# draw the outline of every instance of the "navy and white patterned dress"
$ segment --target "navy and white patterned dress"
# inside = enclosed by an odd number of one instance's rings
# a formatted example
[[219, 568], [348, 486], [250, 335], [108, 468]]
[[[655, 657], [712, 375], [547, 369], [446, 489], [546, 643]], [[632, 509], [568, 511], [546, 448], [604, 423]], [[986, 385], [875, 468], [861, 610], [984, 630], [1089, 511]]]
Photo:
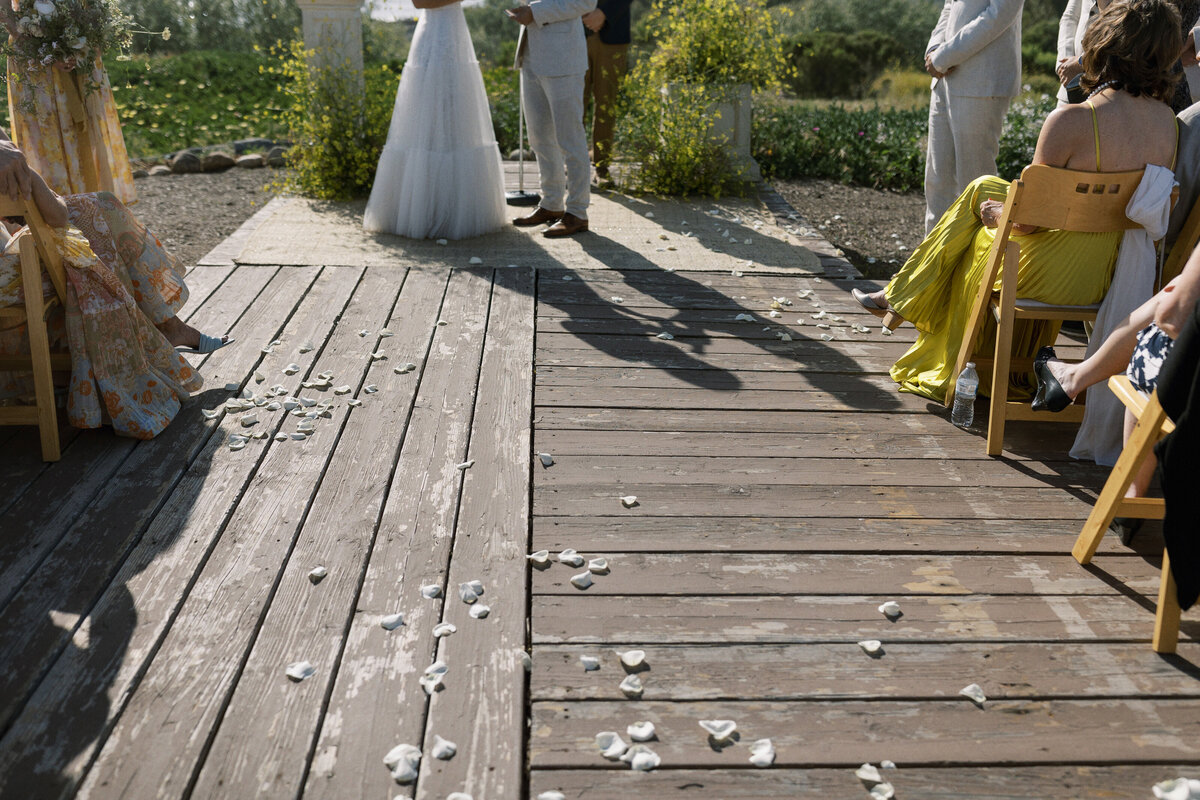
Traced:
[[1132, 384], [1141, 391], [1148, 393], [1154, 391], [1159, 373], [1173, 344], [1173, 340], [1153, 323], [1138, 333], [1137, 343], [1126, 373]]

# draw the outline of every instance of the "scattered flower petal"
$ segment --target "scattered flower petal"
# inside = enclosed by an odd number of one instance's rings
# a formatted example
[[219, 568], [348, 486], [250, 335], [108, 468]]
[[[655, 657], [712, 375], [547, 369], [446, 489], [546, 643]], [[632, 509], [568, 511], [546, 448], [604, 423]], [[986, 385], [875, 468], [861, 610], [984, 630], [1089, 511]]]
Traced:
[[450, 760], [457, 753], [457, 745], [453, 742], [446, 740], [439, 735], [435, 735], [435, 741], [430, 753], [439, 760]]
[[700, 720], [699, 724], [712, 738], [716, 743], [722, 743], [730, 740], [737, 728], [736, 722], [732, 720]]
[[630, 724], [627, 728], [627, 733], [633, 742], [645, 742], [654, 739], [656, 732], [654, 724], [648, 721], [640, 721]]
[[380, 626], [385, 630], [390, 631], [404, 625], [404, 615], [401, 611], [384, 617], [380, 620]]
[[477, 619], [482, 619], [487, 617], [490, 613], [490, 606], [480, 603], [474, 603], [470, 608], [468, 612], [470, 617]]
[[577, 588], [583, 591], [593, 585], [592, 573], [585, 571], [574, 576], [570, 579], [570, 583]]
[[628, 745], [623, 741], [618, 733], [614, 731], [604, 731], [597, 734], [595, 738], [597, 747], [600, 749], [602, 756], [611, 760], [617, 760], [627, 751]]
[[972, 683], [960, 690], [959, 694], [971, 700], [981, 707], [987, 699], [981, 687], [976, 683]]
[[286, 669], [285, 673], [289, 679], [295, 682], [300, 682], [315, 674], [316, 670], [314, 666], [308, 661], [302, 661], [289, 664]]
[[581, 556], [573, 549], [568, 548], [561, 551], [557, 557], [559, 562], [572, 567], [580, 567], [584, 565], [585, 559]]
[[395, 747], [385, 755], [383, 760], [386, 767], [390, 770], [395, 781], [400, 784], [406, 784], [414, 782], [418, 777], [417, 767], [421, 758], [421, 753], [419, 749], [409, 744], [402, 744]]
[[595, 671], [600, 669], [600, 660], [597, 656], [581, 655], [580, 660], [585, 672]]
[[761, 768], [769, 767], [775, 762], [776, 753], [771, 740], [768, 738], [756, 740], [750, 747], [751, 755], [749, 759], [750, 763], [755, 766]]
[[622, 664], [629, 668], [639, 668], [645, 661], [645, 650], [636, 649], [618, 653]]
[[451, 623], [447, 622], [442, 622], [435, 626], [434, 627], [432, 633], [435, 638], [440, 638], [451, 635], [457, 631], [457, 627]]
[[633, 698], [640, 697], [644, 691], [644, 686], [640, 678], [637, 674], [628, 674], [619, 685], [620, 690], [627, 696]]
[[633, 495], [628, 495], [620, 498], [622, 505], [626, 508], [631, 508], [639, 505], [638, 497]]
[[320, 583], [328, 574], [328, 570], [323, 566], [317, 566], [308, 573], [308, 578], [314, 585]]

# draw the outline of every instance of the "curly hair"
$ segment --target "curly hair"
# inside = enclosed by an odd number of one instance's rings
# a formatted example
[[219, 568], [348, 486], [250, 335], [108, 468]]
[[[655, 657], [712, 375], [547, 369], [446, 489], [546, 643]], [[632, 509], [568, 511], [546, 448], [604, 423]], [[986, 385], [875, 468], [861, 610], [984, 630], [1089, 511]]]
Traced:
[[1169, 103], [1182, 73], [1177, 64], [1183, 44], [1180, 13], [1173, 0], [1114, 0], [1089, 27], [1082, 41], [1084, 74], [1080, 83], [1084, 91], [1090, 92], [1109, 82], [1135, 96], [1145, 95]]

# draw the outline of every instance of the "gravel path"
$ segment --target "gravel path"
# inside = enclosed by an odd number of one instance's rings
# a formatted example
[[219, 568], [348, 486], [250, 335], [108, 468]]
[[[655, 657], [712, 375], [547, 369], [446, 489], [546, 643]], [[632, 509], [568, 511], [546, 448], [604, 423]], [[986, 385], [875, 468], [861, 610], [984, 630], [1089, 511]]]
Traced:
[[[894, 273], [923, 234], [924, 198], [920, 193], [904, 194], [842, 184], [826, 180], [776, 181], [775, 188], [800, 214], [844, 252], [850, 261], [867, 277], [887, 277]], [[136, 181], [140, 201], [133, 207], [136, 214], [166, 246], [191, 266], [235, 230], [273, 196], [272, 185], [281, 181], [281, 172], [268, 168], [258, 170], [232, 169], [222, 173], [159, 176]]]

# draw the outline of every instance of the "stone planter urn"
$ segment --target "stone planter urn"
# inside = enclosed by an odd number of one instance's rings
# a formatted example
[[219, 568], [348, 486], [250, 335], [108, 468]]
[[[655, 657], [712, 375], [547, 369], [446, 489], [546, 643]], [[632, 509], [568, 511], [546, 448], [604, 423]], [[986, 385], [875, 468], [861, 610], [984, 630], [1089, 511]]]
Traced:
[[[715, 98], [709, 101], [705, 114], [709, 121], [709, 137], [711, 141], [723, 144], [728, 153], [731, 165], [740, 170], [744, 178], [749, 181], [761, 181], [761, 173], [758, 165], [751, 155], [752, 105], [752, 90], [748, 83], [716, 87]], [[664, 101], [669, 102], [680, 94], [680, 83], [667, 83], [661, 91]]]

